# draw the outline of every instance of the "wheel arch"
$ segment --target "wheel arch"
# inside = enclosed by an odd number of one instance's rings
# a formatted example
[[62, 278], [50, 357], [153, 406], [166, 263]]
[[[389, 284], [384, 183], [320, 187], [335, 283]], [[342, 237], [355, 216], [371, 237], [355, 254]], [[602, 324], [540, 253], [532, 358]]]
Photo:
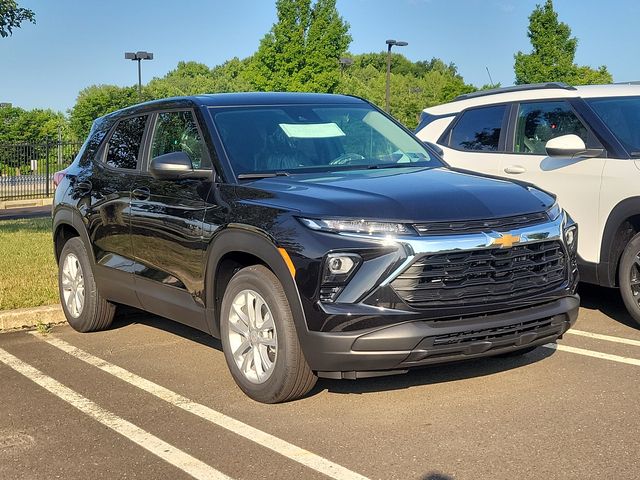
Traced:
[[263, 231], [242, 226], [236, 227], [231, 226], [220, 233], [210, 242], [207, 252], [207, 258], [205, 276], [205, 301], [207, 309], [207, 319], [211, 333], [219, 339], [220, 333], [220, 307], [225, 289], [233, 275], [238, 269], [255, 264], [262, 264], [271, 270], [282, 284], [293, 315], [299, 338], [307, 329], [304, 312], [295, 279], [272, 238]]
[[94, 264], [95, 260], [93, 256], [93, 250], [87, 233], [77, 213], [73, 209], [61, 207], [57, 209], [54, 214], [52, 225], [54, 252], [56, 263], [58, 263], [63, 246], [70, 238], [79, 237], [83, 242], [88, 253], [91, 264]]
[[611, 212], [606, 222], [602, 237], [601, 248], [600, 262], [598, 266], [598, 283], [603, 286], [612, 287], [618, 286], [618, 272], [620, 260], [625, 247], [630, 239], [640, 231], [640, 196], [625, 199], [616, 205]]

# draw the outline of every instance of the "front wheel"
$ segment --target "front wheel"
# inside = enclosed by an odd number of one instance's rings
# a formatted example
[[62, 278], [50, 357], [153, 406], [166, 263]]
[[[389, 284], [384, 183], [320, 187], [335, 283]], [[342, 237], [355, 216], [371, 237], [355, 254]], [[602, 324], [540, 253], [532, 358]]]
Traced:
[[312, 389], [318, 379], [309, 368], [299, 343], [291, 310], [281, 283], [269, 269], [261, 265], [254, 265], [241, 270], [233, 276], [227, 287], [223, 298], [220, 316], [221, 339], [227, 365], [237, 385], [252, 399], [265, 403], [276, 403], [293, 400], [302, 397]]
[[633, 319], [640, 325], [640, 234], [636, 234], [628, 243], [623, 252], [620, 262], [618, 275], [618, 279], [622, 298], [628, 311]]

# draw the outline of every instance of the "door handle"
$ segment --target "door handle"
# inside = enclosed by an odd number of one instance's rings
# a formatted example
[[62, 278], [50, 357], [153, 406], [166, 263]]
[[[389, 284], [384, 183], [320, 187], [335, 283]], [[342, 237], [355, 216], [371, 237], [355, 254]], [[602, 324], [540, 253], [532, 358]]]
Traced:
[[132, 191], [132, 197], [138, 200], [148, 200], [150, 197], [150, 191], [149, 189], [145, 187], [140, 187], [142, 188], [137, 188]]
[[77, 183], [76, 182], [75, 188], [77, 191], [83, 195], [85, 195], [91, 192], [92, 188], [92, 183], [89, 181], [81, 181]]
[[519, 174], [526, 173], [526, 168], [523, 167], [519, 165], [511, 165], [504, 168], [504, 172], [510, 174]]

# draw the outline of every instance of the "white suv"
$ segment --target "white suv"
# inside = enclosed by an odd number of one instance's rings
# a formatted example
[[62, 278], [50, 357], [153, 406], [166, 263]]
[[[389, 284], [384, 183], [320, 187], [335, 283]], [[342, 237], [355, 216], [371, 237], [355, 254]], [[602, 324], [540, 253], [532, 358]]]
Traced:
[[572, 87], [558, 82], [501, 88], [462, 95], [449, 103], [424, 109], [416, 135], [422, 140], [437, 144], [444, 153], [444, 158], [451, 166], [532, 183], [557, 195], [559, 202], [580, 226], [579, 263], [582, 281], [609, 287], [619, 287], [628, 312], [640, 324], [640, 85], [605, 85]]

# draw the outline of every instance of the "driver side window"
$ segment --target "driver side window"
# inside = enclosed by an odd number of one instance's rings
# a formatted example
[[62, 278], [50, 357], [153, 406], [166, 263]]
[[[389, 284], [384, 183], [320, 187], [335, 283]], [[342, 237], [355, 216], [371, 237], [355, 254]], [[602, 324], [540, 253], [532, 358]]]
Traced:
[[194, 169], [205, 168], [211, 166], [205, 153], [205, 147], [191, 111], [176, 111], [174, 112], [166, 112], [158, 114], [157, 120], [155, 125], [151, 150], [151, 159], [164, 154], [181, 151], [186, 153], [190, 158]]
[[590, 141], [588, 131], [566, 101], [556, 101], [554, 102], [546, 102], [524, 103], [519, 105], [514, 148], [514, 152], [541, 155], [546, 155], [545, 145], [551, 138], [572, 134], [579, 136], [589, 146]]

